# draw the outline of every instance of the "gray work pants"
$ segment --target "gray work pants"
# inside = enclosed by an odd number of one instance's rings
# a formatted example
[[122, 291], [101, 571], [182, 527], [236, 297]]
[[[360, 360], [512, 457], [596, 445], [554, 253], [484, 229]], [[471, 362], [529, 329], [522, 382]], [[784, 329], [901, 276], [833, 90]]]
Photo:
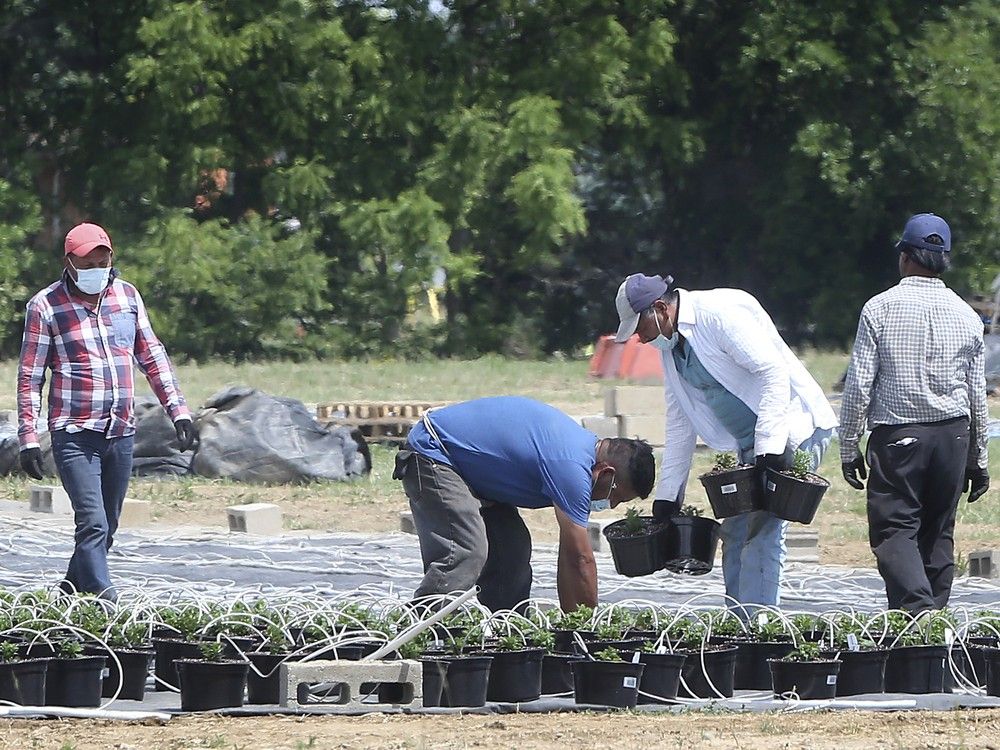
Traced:
[[879, 426], [872, 431], [867, 448], [870, 475], [867, 487], [870, 544], [885, 584], [889, 608], [918, 612], [946, 607], [949, 599], [954, 575], [954, 528], [957, 505], [963, 491], [970, 437], [968, 419], [960, 418], [937, 423]]
[[482, 501], [474, 496], [468, 485], [453, 468], [435, 462], [413, 451], [402, 449], [396, 456], [393, 477], [401, 480], [410, 505], [420, 546], [424, 576], [413, 598], [467, 590], [476, 585], [480, 587], [479, 600], [491, 610], [512, 609], [530, 596], [532, 577], [530, 535], [516, 507], [507, 504]]

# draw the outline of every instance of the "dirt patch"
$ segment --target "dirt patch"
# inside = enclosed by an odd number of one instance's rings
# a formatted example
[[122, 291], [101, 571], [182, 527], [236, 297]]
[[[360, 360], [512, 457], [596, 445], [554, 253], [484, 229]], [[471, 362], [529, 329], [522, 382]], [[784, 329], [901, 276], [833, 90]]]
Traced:
[[882, 713], [835, 712], [782, 714], [737, 714], [709, 712], [678, 714], [580, 714], [402, 717], [373, 714], [362, 717], [194, 717], [173, 719], [164, 724], [132, 724], [75, 720], [35, 721], [0, 721], [0, 746], [1, 750], [48, 749], [102, 750], [211, 748], [267, 750], [294, 750], [338, 748], [427, 748], [516, 747], [520, 750], [586, 747], [629, 747], [767, 750], [775, 748], [809, 748], [813, 750], [871, 750], [875, 748], [929, 748], [952, 747], [983, 749], [1000, 747], [1000, 709], [971, 711]]

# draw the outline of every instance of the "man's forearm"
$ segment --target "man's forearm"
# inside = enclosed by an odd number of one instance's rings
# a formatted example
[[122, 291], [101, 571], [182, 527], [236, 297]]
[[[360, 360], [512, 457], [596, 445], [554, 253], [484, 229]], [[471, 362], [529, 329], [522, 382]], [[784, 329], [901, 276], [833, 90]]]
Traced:
[[597, 579], [596, 562], [592, 554], [571, 553], [560, 550], [557, 569], [557, 583], [560, 605], [564, 612], [572, 611], [581, 603], [594, 608], [597, 604]]

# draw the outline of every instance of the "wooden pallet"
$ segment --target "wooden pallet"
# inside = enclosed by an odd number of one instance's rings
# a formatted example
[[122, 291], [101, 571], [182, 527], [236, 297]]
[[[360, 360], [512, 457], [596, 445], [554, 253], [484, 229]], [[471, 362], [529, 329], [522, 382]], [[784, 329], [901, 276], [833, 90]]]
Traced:
[[413, 424], [418, 421], [429, 409], [446, 404], [427, 402], [400, 402], [366, 401], [364, 402], [329, 402], [316, 405], [317, 420], [328, 425], [336, 425], [359, 429], [367, 442], [379, 442], [397, 444], [404, 442]]

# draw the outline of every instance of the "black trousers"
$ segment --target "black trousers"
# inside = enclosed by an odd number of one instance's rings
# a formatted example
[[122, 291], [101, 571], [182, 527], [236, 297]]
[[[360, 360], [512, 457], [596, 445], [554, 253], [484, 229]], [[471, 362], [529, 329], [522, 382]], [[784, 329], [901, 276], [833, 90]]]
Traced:
[[945, 607], [950, 596], [954, 573], [954, 528], [957, 505], [963, 490], [970, 440], [968, 418], [959, 418], [941, 422], [877, 427], [872, 432], [866, 449], [870, 471], [867, 489], [867, 508], [870, 544], [886, 588], [889, 608], [917, 612]]
[[466, 590], [478, 584], [480, 602], [492, 610], [513, 608], [530, 596], [533, 573], [531, 565], [531, 537], [517, 508], [506, 504], [483, 501], [474, 496], [464, 479], [451, 467], [437, 463], [413, 451], [404, 448], [397, 453], [393, 477], [401, 480], [409, 502], [420, 546], [425, 576], [414, 594], [415, 598]]

